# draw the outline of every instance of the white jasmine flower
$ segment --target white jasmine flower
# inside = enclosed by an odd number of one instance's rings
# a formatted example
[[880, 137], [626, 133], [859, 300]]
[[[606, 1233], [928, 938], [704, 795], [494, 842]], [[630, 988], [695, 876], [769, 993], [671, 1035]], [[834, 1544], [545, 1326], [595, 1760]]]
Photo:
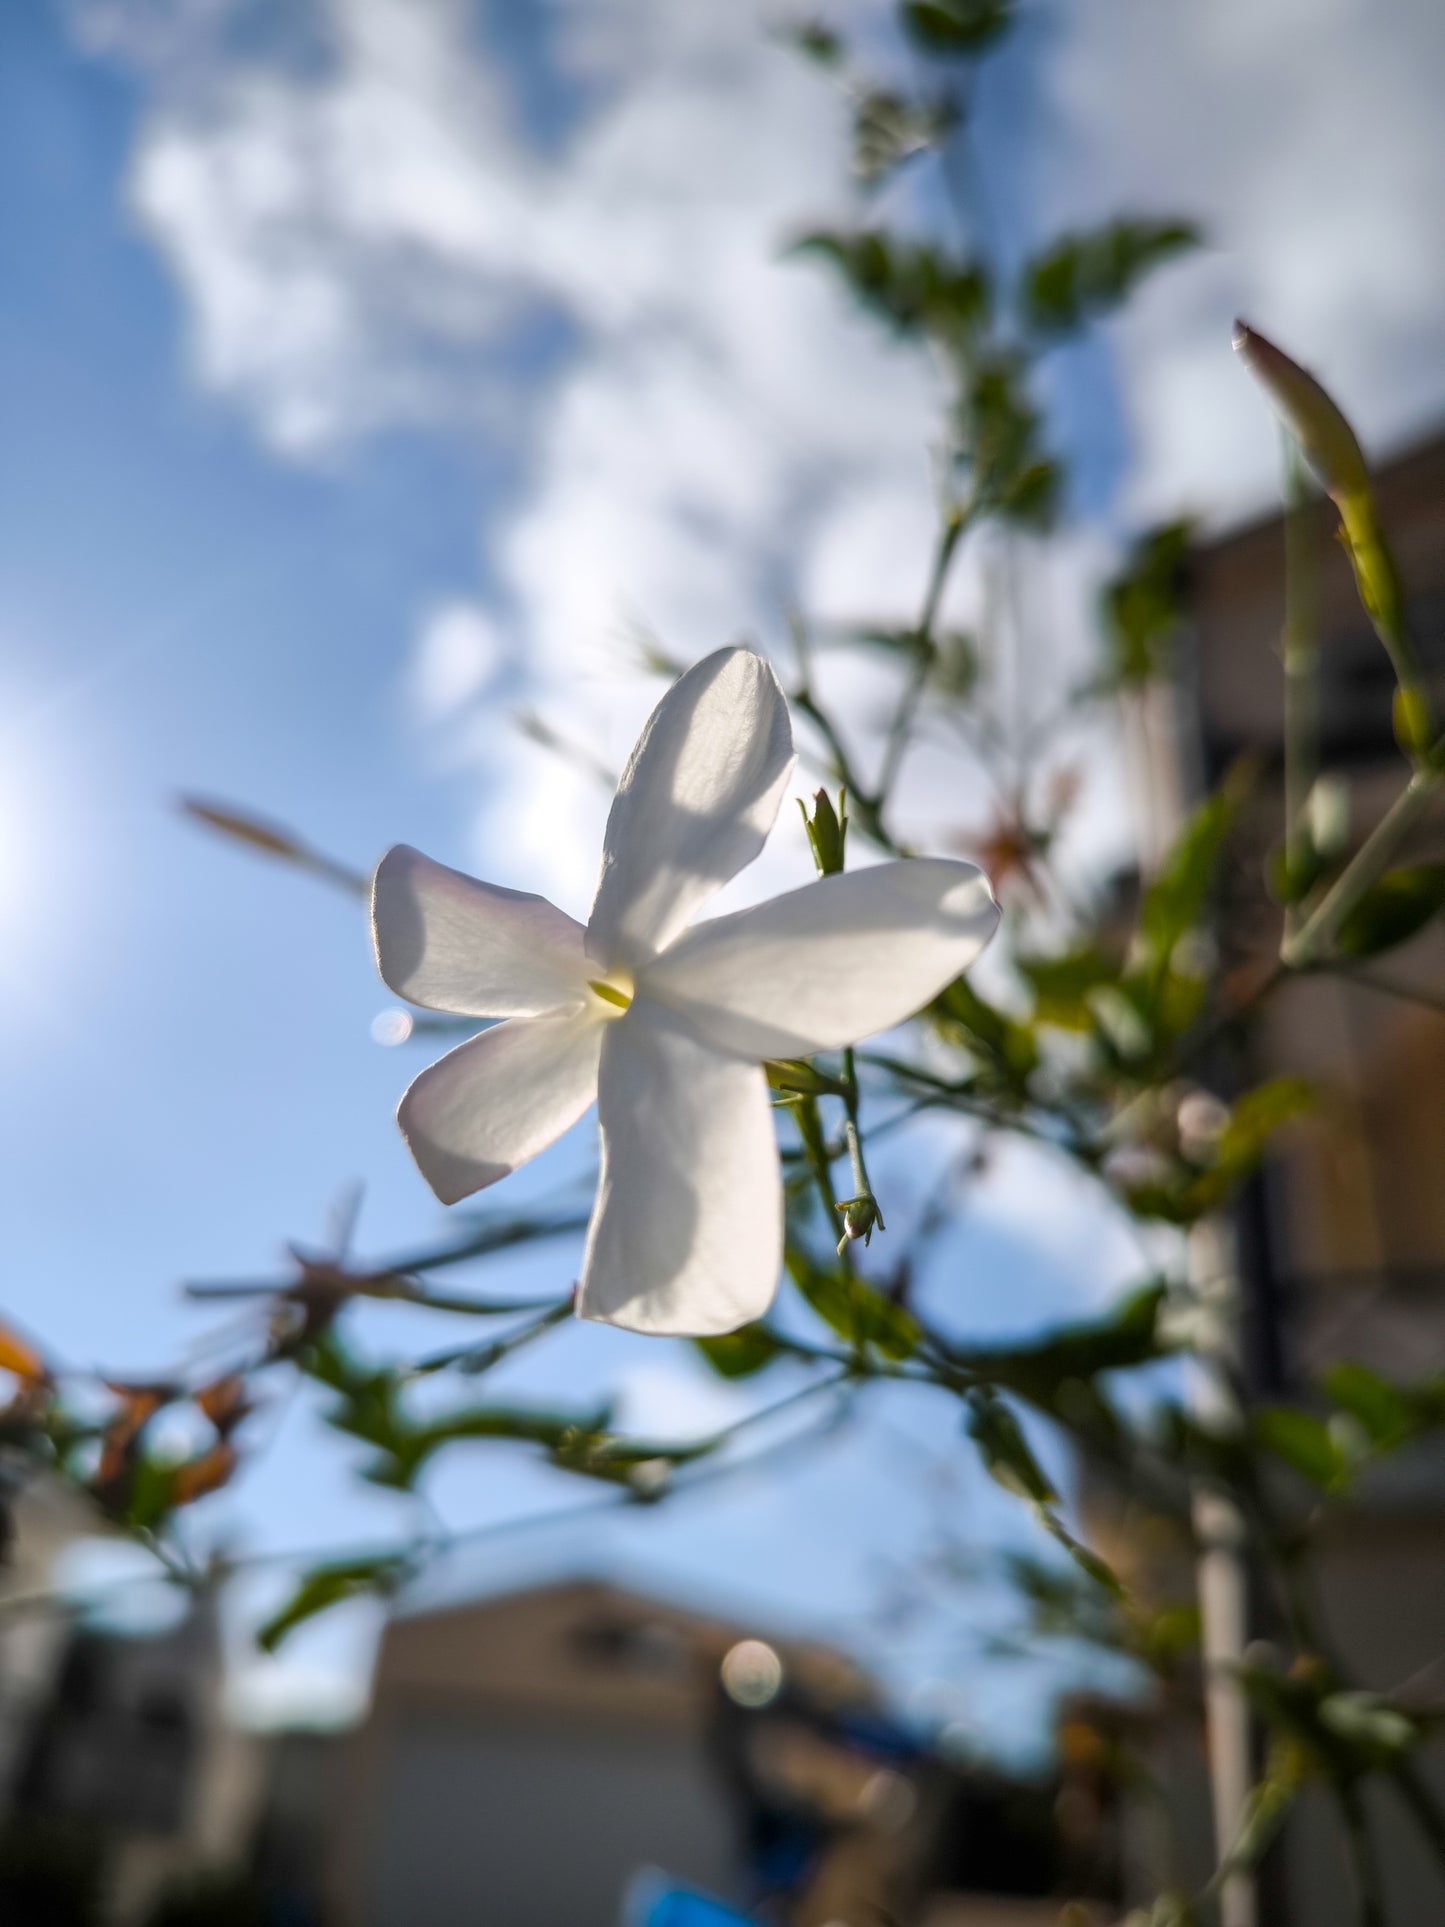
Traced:
[[651, 715], [624, 771], [607, 824], [600, 880], [586, 929], [543, 898], [477, 882], [400, 845], [381, 859], [373, 889], [377, 967], [394, 993], [434, 1010], [505, 1020], [463, 1043], [419, 1075], [402, 1097], [397, 1120], [423, 1177], [446, 1204], [495, 1182], [551, 1144], [597, 1100], [601, 1139], [601, 1176], [580, 1279], [579, 1314], [646, 1332], [703, 1335], [725, 1332], [763, 1314], [776, 1291], [782, 1253], [783, 1203], [778, 1150], [763, 1062], [846, 1046], [906, 1019], [974, 960], [999, 916], [985, 877], [970, 863], [930, 858], [892, 862], [824, 878], [755, 907], [687, 927], [695, 912], [763, 849], [795, 762], [787, 707], [773, 672], [756, 654], [736, 647], [711, 655], [680, 678]]

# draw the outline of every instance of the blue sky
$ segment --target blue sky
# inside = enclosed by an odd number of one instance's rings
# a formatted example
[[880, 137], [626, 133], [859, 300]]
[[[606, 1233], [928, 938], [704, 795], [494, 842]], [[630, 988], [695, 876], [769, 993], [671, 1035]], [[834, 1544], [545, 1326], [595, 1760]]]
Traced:
[[[512, 701], [533, 700], [616, 763], [657, 689], [627, 669], [629, 624], [690, 657], [746, 631], [775, 637], [783, 589], [826, 611], [911, 604], [927, 535], [927, 380], [776, 252], [790, 225], [839, 211], [840, 107], [744, 19], [683, 21], [639, 0], [599, 17], [564, 1], [535, 13], [360, 0], [263, 13], [96, 3], [0, 14], [0, 930], [0, 1048], [6, 1067], [4, 1307], [73, 1361], [145, 1373], [205, 1329], [178, 1281], [270, 1268], [285, 1237], [319, 1239], [339, 1188], [365, 1180], [364, 1249], [381, 1252], [443, 1228], [390, 1120], [419, 1052], [374, 1047], [367, 1026], [384, 1003], [357, 911], [340, 897], [201, 837], [174, 813], [181, 790], [254, 804], [362, 867], [398, 839], [584, 909], [604, 795], [511, 730]], [[1334, 0], [1305, 82], [1260, 90], [1280, 51], [1268, 25], [1242, 26], [1233, 60], [1140, 23], [1130, 0], [1088, 33], [1050, 9], [1037, 13], [977, 133], [1009, 237], [1128, 205], [1202, 205], [1220, 233], [1212, 253], [1058, 374], [1067, 417], [1102, 450], [1086, 479], [1093, 522], [1068, 551], [1077, 587], [1127, 517], [1188, 498], [1220, 517], [1267, 498], [1274, 443], [1213, 345], [1234, 304], [1305, 329], [1380, 444], [1445, 406], [1424, 188], [1441, 154], [1405, 56], [1378, 51], [1358, 8]], [[790, 1470], [614, 1530], [497, 1556], [477, 1577], [619, 1558], [683, 1591], [736, 1593], [748, 1609], [859, 1637], [889, 1567], [933, 1541], [928, 1463], [952, 1453], [956, 1414], [905, 1409]], [[1132, 1266], [1068, 1192], [1016, 1159], [975, 1199], [944, 1260], [945, 1284], [972, 1330], [1004, 1331], [1097, 1298]], [[214, 1508], [215, 1525], [251, 1547], [346, 1540], [388, 1529], [393, 1502], [360, 1489], [304, 1404], [288, 1410], [260, 1468]], [[545, 1394], [620, 1381], [641, 1423], [725, 1415], [727, 1400], [676, 1347], [577, 1329], [510, 1382]], [[1037, 1701], [1007, 1672], [962, 1671], [934, 1622], [890, 1656], [905, 1683], [950, 1682], [960, 1716], [998, 1737]], [[480, 1453], [443, 1469], [437, 1498], [459, 1525], [574, 1497], [560, 1476]], [[1396, 124], [1327, 201], [1317, 163], [1336, 73], [1391, 97]], [[318, 1627], [292, 1649], [292, 1687], [354, 1668], [362, 1635]], [[950, 1506], [981, 1540], [1017, 1528], [965, 1461]], [[1108, 95], [1121, 36], [1180, 115], [1174, 131], [1146, 88]], [[1399, 7], [1400, 33], [1423, 71], [1441, 30], [1428, 8]], [[496, 1283], [567, 1284], [556, 1250], [491, 1273]], [[1227, 84], [1239, 116], [1202, 147], [1187, 126]], [[1100, 774], [1095, 846], [1119, 846], [1119, 799]], [[430, 1327], [376, 1316], [374, 1342], [438, 1342]], [[807, 853], [782, 837], [764, 881], [800, 879]]]

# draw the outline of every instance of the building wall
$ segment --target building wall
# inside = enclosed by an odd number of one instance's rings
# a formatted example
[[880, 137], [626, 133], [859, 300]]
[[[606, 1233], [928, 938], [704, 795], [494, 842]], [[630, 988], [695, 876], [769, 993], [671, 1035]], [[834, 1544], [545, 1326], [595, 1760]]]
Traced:
[[624, 1888], [639, 1866], [653, 1864], [728, 1898], [736, 1887], [737, 1849], [728, 1832], [727, 1811], [694, 1734], [648, 1727], [592, 1729], [563, 1720], [480, 1720], [433, 1711], [402, 1714], [385, 1731], [376, 1803], [364, 1849], [359, 1927], [475, 1927], [616, 1927]]
[[[592, 1581], [582, 1580], [396, 1619], [388, 1628], [378, 1657], [371, 1715], [349, 1746], [334, 1815], [328, 1886], [340, 1927], [615, 1927], [624, 1881], [641, 1866], [651, 1863], [726, 1897], [740, 1886], [743, 1844], [732, 1837], [733, 1805], [713, 1763], [711, 1740], [721, 1659], [745, 1631]], [[873, 1692], [853, 1665], [825, 1647], [786, 1643], [778, 1649], [793, 1676], [855, 1705], [872, 1705]]]

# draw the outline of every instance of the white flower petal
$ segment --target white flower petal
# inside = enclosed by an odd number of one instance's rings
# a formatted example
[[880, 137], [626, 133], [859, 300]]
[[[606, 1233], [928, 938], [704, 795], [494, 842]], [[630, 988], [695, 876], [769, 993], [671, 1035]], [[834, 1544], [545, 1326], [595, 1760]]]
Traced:
[[588, 927], [587, 948], [602, 968], [638, 969], [668, 943], [712, 895], [759, 854], [773, 825], [794, 764], [791, 727], [783, 694], [770, 667], [753, 652], [733, 647], [708, 656], [676, 681], [649, 718], [622, 776], [608, 821], [600, 880]]
[[598, 1196], [589, 1232], [578, 1299], [579, 1315], [643, 1332], [698, 1336], [727, 1332], [763, 1314], [775, 1295], [782, 1259], [782, 1189], [776, 1136], [763, 1072], [709, 1049], [663, 1011], [636, 1002], [625, 1017], [609, 1025], [603, 1045], [599, 1095], [602, 1159]]
[[408, 846], [398, 845], [386, 853], [375, 872], [372, 897], [373, 934], [378, 968], [389, 988], [410, 1001], [439, 1011], [495, 1017], [537, 1013], [581, 1001], [592, 969], [586, 955], [582, 927], [542, 897], [489, 885], [434, 862]]
[[713, 1046], [749, 1058], [794, 1057], [851, 1044], [892, 1026], [913, 1014], [978, 957], [996, 927], [999, 911], [983, 873], [971, 864], [941, 858], [891, 862], [826, 878], [743, 911], [703, 923], [685, 935], [639, 977], [638, 993], [683, 1015]]
[[467, 1040], [421, 1073], [404, 1093], [396, 1118], [423, 1177], [444, 1204], [452, 1204], [503, 1177], [547, 1147], [580, 1118], [597, 1095], [599, 1055], [606, 1023], [592, 1008], [582, 1008], [512, 1019]]

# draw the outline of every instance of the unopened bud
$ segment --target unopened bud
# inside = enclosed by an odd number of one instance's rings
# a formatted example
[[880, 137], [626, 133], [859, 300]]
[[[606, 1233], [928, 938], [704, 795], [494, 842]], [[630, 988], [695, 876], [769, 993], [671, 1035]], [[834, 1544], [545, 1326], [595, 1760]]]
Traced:
[[836, 809], [826, 790], [820, 788], [815, 794], [813, 813], [810, 818], [806, 804], [799, 800], [806, 831], [817, 869], [824, 876], [840, 873], [844, 867], [844, 849], [847, 829], [846, 792], [840, 790]]
[[873, 1228], [886, 1229], [876, 1199], [870, 1194], [863, 1195], [841, 1202], [836, 1207], [843, 1219], [843, 1233], [837, 1248], [840, 1255], [849, 1242], [861, 1240], [866, 1244], [870, 1243]]
[[1368, 471], [1360, 445], [1345, 416], [1316, 379], [1269, 340], [1238, 320], [1232, 343], [1245, 367], [1262, 387], [1272, 407], [1293, 437], [1326, 492], [1340, 504], [1368, 495]]

